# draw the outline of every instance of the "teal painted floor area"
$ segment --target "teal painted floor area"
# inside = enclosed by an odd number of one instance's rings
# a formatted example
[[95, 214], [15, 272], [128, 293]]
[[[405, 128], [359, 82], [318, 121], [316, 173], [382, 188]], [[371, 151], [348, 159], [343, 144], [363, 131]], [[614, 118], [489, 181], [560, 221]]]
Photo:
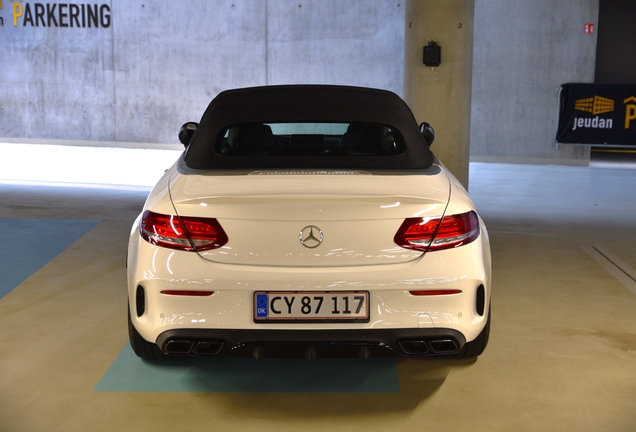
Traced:
[[26, 219], [0, 218], [0, 299], [38, 270], [62, 252], [101, 221], [99, 220], [57, 219]]
[[330, 392], [334, 393], [377, 392], [400, 392], [400, 388], [395, 360], [391, 358], [371, 358], [365, 361], [358, 359], [318, 359], [311, 361], [304, 359], [265, 359], [261, 360], [236, 358], [189, 358], [149, 361], [138, 359], [127, 342], [118, 356], [95, 388], [96, 392], [292, 392], [315, 393]]

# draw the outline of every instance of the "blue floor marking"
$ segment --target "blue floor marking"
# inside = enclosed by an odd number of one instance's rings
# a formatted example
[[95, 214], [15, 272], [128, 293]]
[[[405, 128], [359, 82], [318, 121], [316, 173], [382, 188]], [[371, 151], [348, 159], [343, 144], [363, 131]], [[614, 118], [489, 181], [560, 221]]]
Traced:
[[365, 361], [358, 359], [317, 359], [312, 362], [305, 359], [265, 359], [261, 360], [238, 358], [188, 358], [148, 361], [142, 360], [135, 355], [127, 342], [118, 356], [95, 388], [96, 392], [329, 392], [337, 393], [344, 392], [400, 392], [400, 388], [395, 360], [391, 358], [371, 358]]
[[0, 299], [67, 248], [101, 221], [100, 220], [58, 219], [26, 219], [0, 218]]

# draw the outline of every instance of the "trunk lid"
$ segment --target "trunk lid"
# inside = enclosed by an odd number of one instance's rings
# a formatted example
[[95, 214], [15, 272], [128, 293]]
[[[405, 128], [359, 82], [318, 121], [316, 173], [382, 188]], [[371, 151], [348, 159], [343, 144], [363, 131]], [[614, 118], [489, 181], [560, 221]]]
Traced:
[[258, 171], [245, 175], [183, 175], [176, 172], [171, 179], [170, 193], [175, 209], [180, 216], [216, 218], [227, 234], [230, 241], [222, 248], [198, 253], [206, 260], [227, 264], [285, 267], [333, 267], [396, 264], [418, 259], [423, 253], [398, 247], [392, 240], [404, 219], [410, 217], [442, 216], [449, 198], [449, 179], [439, 168], [434, 166], [415, 175], [397, 175], [377, 174], [355, 171]]

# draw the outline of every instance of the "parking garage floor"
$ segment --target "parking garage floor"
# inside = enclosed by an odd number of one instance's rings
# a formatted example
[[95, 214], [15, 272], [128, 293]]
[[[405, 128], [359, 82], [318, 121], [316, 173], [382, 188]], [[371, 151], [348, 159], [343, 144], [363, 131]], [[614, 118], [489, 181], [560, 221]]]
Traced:
[[636, 169], [541, 166], [472, 163], [469, 190], [489, 229], [494, 260], [491, 338], [487, 350], [475, 361], [449, 361], [425, 359], [354, 360], [320, 359], [313, 362], [284, 359], [249, 360], [206, 359], [151, 363], [135, 358], [127, 343], [125, 257], [128, 232], [149, 190], [142, 187], [50, 186], [17, 181], [0, 184], [0, 431], [128, 431], [216, 430], [269, 431], [291, 430], [386, 431], [401, 430], [546, 431], [636, 431]]

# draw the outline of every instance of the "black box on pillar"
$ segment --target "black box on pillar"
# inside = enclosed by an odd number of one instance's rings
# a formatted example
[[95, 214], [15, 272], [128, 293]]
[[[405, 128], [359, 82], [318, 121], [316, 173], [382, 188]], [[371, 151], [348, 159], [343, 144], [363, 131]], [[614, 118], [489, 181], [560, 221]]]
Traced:
[[423, 63], [428, 67], [436, 67], [440, 65], [441, 61], [441, 46], [437, 45], [437, 41], [428, 39], [428, 45], [423, 47]]

